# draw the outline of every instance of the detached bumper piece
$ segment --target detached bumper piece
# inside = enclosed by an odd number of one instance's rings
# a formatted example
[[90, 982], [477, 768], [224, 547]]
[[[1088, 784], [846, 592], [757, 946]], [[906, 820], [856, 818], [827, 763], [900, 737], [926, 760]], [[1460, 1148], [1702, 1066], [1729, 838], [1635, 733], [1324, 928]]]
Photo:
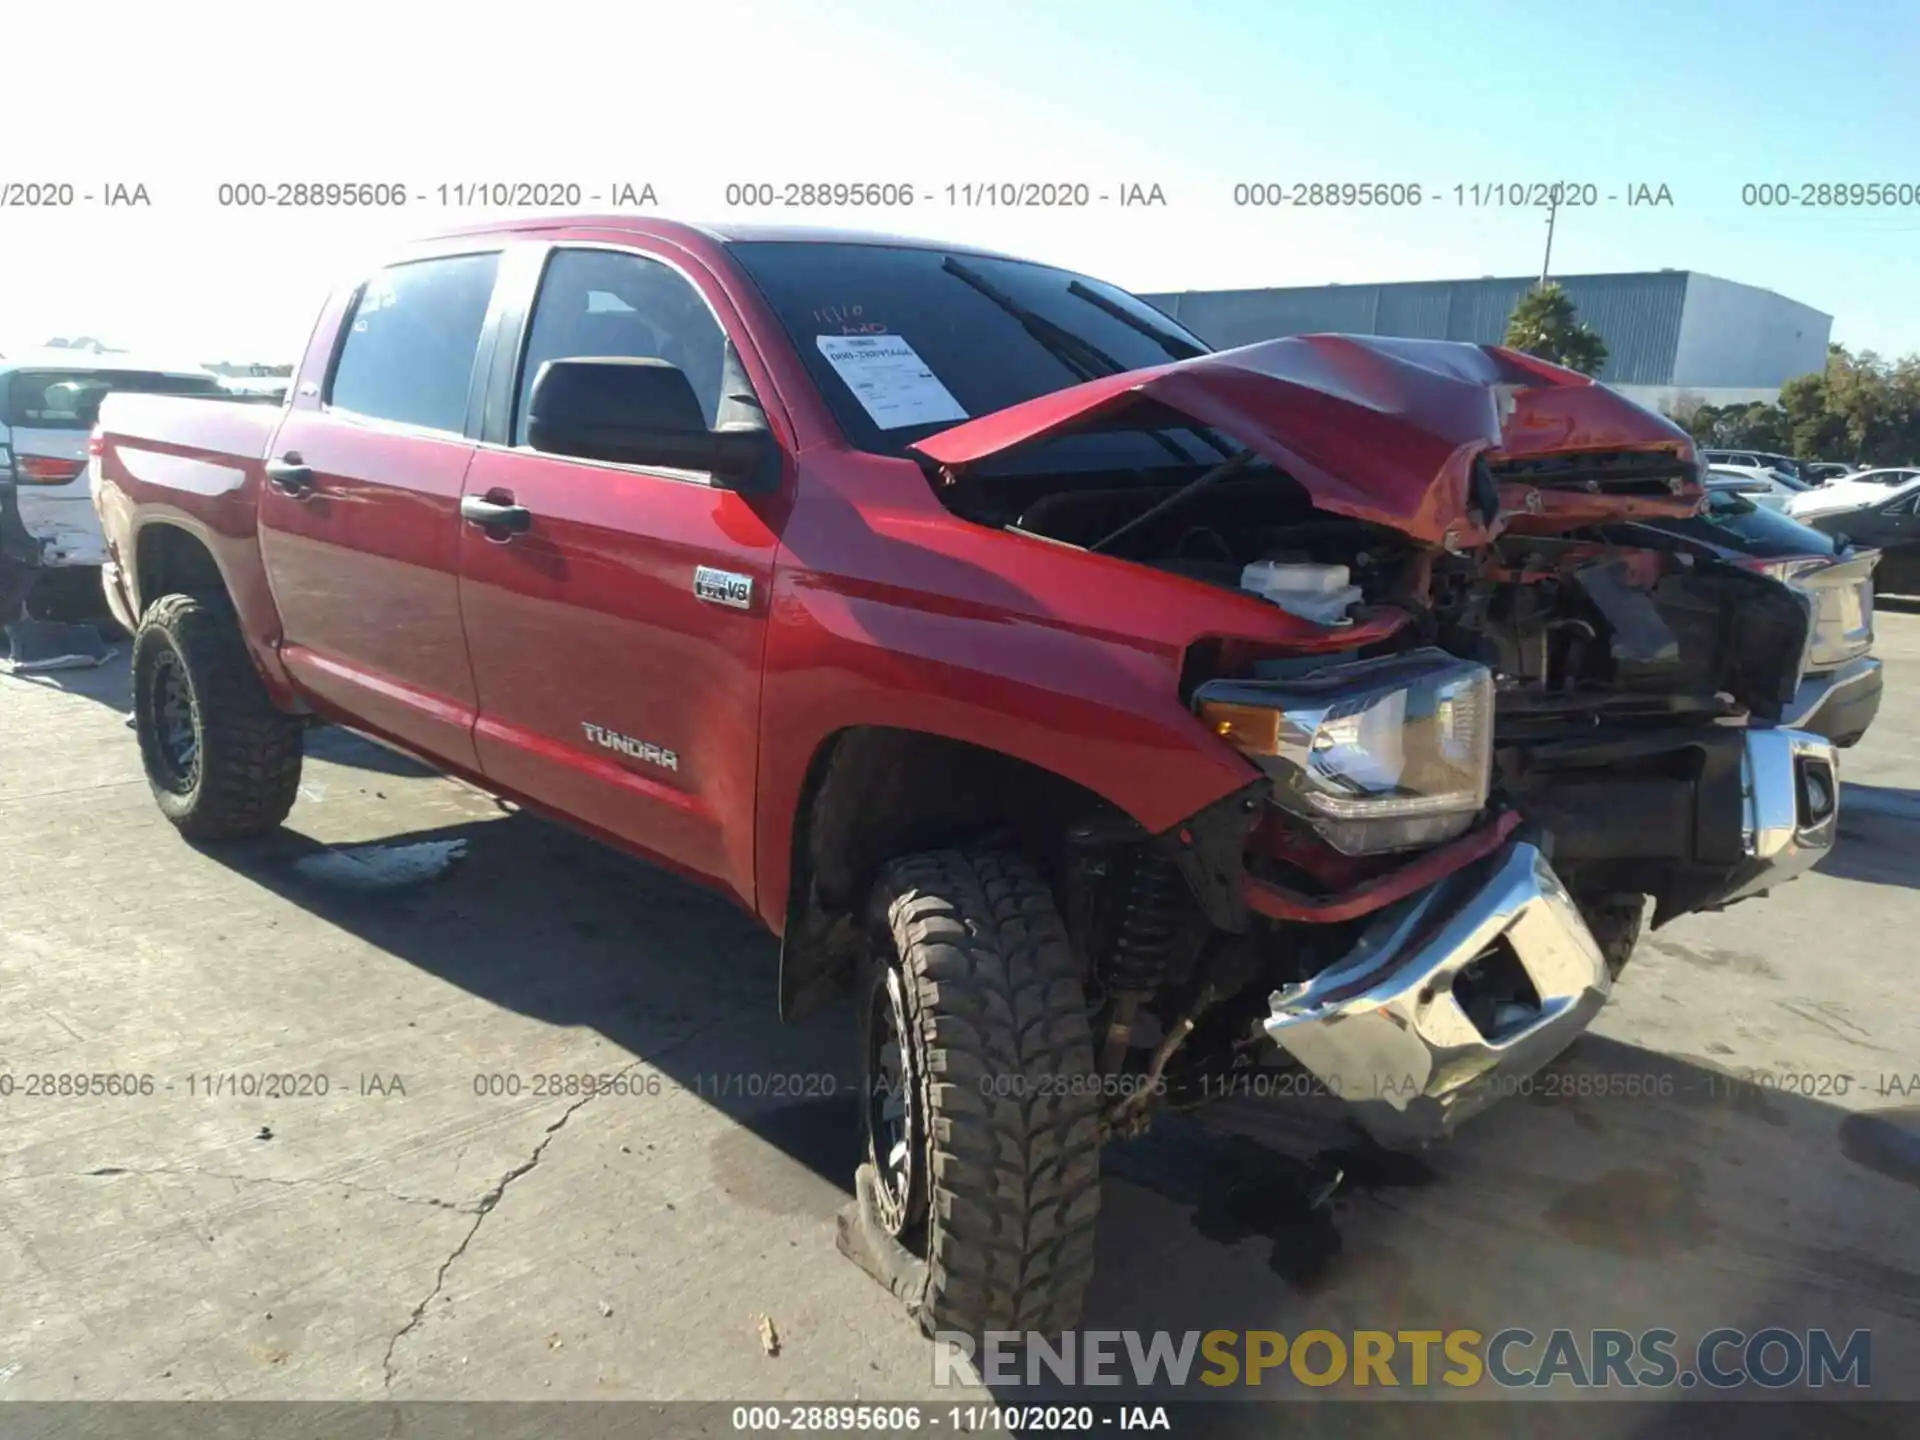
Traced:
[[1266, 1029], [1276, 1042], [1354, 1109], [1362, 1124], [1384, 1144], [1419, 1143], [1442, 1136], [1461, 1120], [1522, 1087], [1520, 1083], [1560, 1053], [1589, 1024], [1608, 998], [1612, 981], [1604, 957], [1565, 889], [1537, 846], [1518, 841], [1379, 915], [1347, 957], [1303, 984], [1274, 992]]
[[1839, 810], [1839, 779], [1836, 746], [1818, 734], [1790, 729], [1748, 731], [1742, 766], [1744, 864], [1718, 903], [1723, 904], [1757, 895], [1812, 868], [1830, 849], [1836, 836]]

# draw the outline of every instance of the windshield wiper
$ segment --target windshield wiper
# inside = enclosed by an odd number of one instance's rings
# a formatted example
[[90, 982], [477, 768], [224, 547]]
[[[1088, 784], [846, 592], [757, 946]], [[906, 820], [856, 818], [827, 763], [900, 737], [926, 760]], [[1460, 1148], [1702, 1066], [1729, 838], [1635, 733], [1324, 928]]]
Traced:
[[943, 258], [942, 268], [980, 293], [1021, 324], [1033, 338], [1084, 381], [1121, 372], [1127, 368], [1105, 352], [1018, 301], [976, 270], [951, 256]]
[[[952, 256], [945, 256], [941, 268], [974, 289], [1020, 323], [1030, 336], [1083, 382], [1122, 372], [1129, 369], [1105, 351], [1020, 302], [972, 267]], [[1196, 464], [1196, 457], [1175, 442], [1163, 427], [1143, 430], [1182, 465]], [[1201, 437], [1225, 455], [1232, 452], [1211, 436]]]
[[[1068, 284], [1068, 293], [1091, 304], [1155, 342], [1174, 361], [1183, 361], [1213, 353], [1160, 329], [1079, 281], [1075, 280]], [[1226, 440], [1215, 427], [1196, 424], [1190, 430], [1225, 457], [1235, 453], [1235, 445]]]
[[1210, 352], [1164, 331], [1089, 287], [1079, 280], [1073, 280], [1067, 287], [1068, 293], [1097, 307], [1117, 320], [1152, 340], [1174, 360], [1185, 360], [1199, 357]]

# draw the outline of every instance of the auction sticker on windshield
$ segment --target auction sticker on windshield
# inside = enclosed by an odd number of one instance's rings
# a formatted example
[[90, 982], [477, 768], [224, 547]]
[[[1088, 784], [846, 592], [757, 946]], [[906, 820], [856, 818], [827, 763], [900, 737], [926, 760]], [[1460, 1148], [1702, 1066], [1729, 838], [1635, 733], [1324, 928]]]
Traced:
[[823, 354], [881, 431], [928, 423], [966, 420], [968, 414], [904, 339], [894, 335], [846, 336], [820, 335], [815, 340]]

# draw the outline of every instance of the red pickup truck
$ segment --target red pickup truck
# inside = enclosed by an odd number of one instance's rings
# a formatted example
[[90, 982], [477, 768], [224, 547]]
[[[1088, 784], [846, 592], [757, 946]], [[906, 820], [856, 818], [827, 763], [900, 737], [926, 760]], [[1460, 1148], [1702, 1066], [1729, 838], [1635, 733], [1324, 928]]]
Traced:
[[1312, 334], [1220, 352], [1115, 286], [1048, 266], [924, 240], [590, 217], [508, 223], [423, 243], [337, 293], [322, 312], [284, 408], [136, 394], [108, 398], [92, 450], [112, 606], [130, 628], [140, 753], [162, 811], [196, 840], [246, 837], [280, 824], [294, 802], [307, 724], [346, 725], [729, 894], [782, 938], [778, 1002], [788, 1019], [849, 993], [862, 1019], [866, 1148], [853, 1241], [934, 1329], [1050, 1329], [1072, 1323], [1091, 1268], [1101, 1143], [1262, 1070], [1301, 1077], [1391, 1144], [1432, 1139], [1558, 1054], [1602, 1006], [1642, 924], [1751, 897], [1816, 862], [1834, 838], [1839, 787], [1830, 743], [1777, 723], [1808, 662], [1809, 602], [1773, 577], [1660, 538], [1656, 522], [1700, 509], [1700, 465], [1682, 431], [1582, 376], [1495, 346]]

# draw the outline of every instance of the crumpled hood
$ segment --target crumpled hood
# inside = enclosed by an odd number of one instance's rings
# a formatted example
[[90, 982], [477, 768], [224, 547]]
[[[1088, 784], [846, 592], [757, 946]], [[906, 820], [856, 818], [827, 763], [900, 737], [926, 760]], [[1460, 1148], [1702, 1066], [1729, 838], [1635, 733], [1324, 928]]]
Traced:
[[[1608, 493], [1605, 481], [1582, 480], [1571, 486], [1511, 479], [1501, 472], [1563, 455], [1638, 452], [1692, 466], [1692, 441], [1677, 425], [1578, 373], [1502, 347], [1445, 341], [1319, 334], [1279, 339], [1092, 380], [953, 426], [911, 447], [953, 471], [1025, 444], [1080, 430], [1208, 424], [1296, 478], [1319, 508], [1397, 529], [1422, 542], [1460, 546], [1482, 543], [1507, 525], [1540, 531], [1632, 517], [1687, 515], [1698, 509], [1702, 493], [1692, 474], [1660, 493]], [[1498, 484], [1501, 516], [1490, 525], [1474, 500], [1473, 473], [1484, 458]]]

